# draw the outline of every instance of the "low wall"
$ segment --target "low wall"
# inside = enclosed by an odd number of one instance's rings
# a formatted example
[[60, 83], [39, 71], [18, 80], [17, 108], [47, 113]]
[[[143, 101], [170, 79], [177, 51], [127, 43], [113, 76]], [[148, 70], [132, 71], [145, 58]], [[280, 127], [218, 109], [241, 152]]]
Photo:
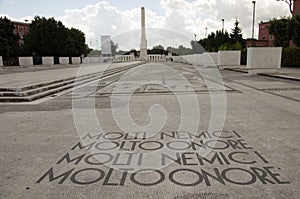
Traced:
[[81, 58], [79, 57], [72, 57], [71, 60], [72, 60], [72, 64], [78, 65], [81, 64]]
[[194, 57], [194, 63], [192, 64], [197, 65], [202, 65], [203, 63], [203, 54], [195, 54]]
[[54, 65], [54, 57], [42, 57], [42, 64], [45, 65]]
[[218, 53], [212, 52], [214, 53], [209, 53], [205, 52], [204, 54], [203, 52], [203, 65], [210, 66], [214, 66], [218, 64]]
[[116, 61], [126, 62], [130, 62], [135, 61], [135, 56], [133, 55], [116, 55], [115, 57]]
[[83, 59], [83, 63], [85, 64], [98, 63], [103, 63], [103, 58], [101, 57], [86, 57]]
[[19, 57], [19, 65], [22, 66], [33, 66], [33, 58], [31, 57]]
[[188, 64], [197, 65], [202, 65], [203, 63], [203, 54], [193, 54], [195, 55], [191, 55], [177, 56], [172, 56], [173, 61], [175, 62]]
[[221, 66], [239, 66], [241, 62], [241, 51], [219, 51], [218, 54], [218, 65]]
[[147, 61], [153, 62], [157, 62], [166, 61], [166, 56], [164, 55], [147, 55]]
[[184, 55], [186, 56], [182, 56], [183, 60], [185, 64], [193, 64], [194, 60], [194, 55]]
[[202, 65], [203, 63], [203, 54], [195, 54], [193, 55], [188, 55], [186, 58], [186, 59], [190, 64], [197, 65]]
[[174, 62], [183, 63], [184, 61], [183, 57], [181, 56], [173, 56], [172, 58]]
[[248, 48], [247, 51], [247, 64], [248, 74], [253, 75], [259, 73], [271, 72], [275, 72], [279, 69], [281, 68], [282, 48], [283, 47], [254, 47], [252, 48]]
[[4, 66], [3, 65], [3, 60], [1, 55], [0, 57], [0, 67]]
[[59, 63], [62, 64], [69, 64], [69, 57], [59, 57]]

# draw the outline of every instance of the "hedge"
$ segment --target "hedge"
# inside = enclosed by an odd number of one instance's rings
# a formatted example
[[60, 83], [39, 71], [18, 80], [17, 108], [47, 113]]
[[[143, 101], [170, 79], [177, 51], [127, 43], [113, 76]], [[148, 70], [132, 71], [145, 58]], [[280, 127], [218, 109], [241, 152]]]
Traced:
[[300, 48], [285, 48], [284, 50], [283, 48], [282, 59], [282, 67], [300, 67]]
[[241, 65], [247, 65], [247, 48], [245, 48], [241, 50]]

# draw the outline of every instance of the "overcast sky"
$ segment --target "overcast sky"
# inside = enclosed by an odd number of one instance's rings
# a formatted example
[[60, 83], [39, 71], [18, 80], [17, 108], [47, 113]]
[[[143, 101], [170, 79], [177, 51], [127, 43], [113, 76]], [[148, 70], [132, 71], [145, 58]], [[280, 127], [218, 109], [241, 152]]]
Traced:
[[[146, 21], [147, 27], [152, 29], [147, 31], [147, 36], [149, 47], [160, 44], [167, 46], [177, 46], [180, 44], [188, 45], [189, 41], [193, 39], [196, 33], [197, 39], [205, 37], [205, 28], [208, 27], [208, 33], [222, 28], [221, 19], [225, 18], [225, 28], [230, 32], [236, 18], [239, 20], [244, 34], [244, 38], [251, 37], [252, 11], [253, 7], [252, 0], [111, 0], [107, 1], [95, 0], [53, 0], [49, 1], [33, 0], [0, 0], [0, 16], [6, 16], [13, 20], [23, 21], [26, 19], [31, 20], [36, 15], [48, 17], [54, 17], [58, 20], [62, 21], [67, 27], [73, 27], [82, 30], [86, 35], [87, 39], [87, 43], [93, 47], [100, 46], [100, 35], [112, 35], [113, 40], [116, 40], [119, 44], [120, 48], [138, 48], [140, 38], [138, 29], [140, 28], [140, 7], [145, 5], [146, 11]], [[289, 15], [288, 6], [283, 2], [278, 2], [275, 0], [257, 0], [256, 7], [256, 38], [258, 33], [258, 28], [257, 24], [261, 21], [266, 21], [270, 19]]]

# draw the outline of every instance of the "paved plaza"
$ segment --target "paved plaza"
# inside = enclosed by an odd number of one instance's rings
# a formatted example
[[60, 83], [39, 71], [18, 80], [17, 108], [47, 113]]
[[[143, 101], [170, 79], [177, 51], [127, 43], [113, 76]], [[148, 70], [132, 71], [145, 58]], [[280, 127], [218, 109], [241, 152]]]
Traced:
[[[245, 73], [228, 70], [219, 70], [214, 67], [195, 66], [172, 62], [150, 63], [139, 63], [132, 68], [114, 73], [51, 96], [36, 103], [0, 103], [0, 198], [174, 198], [178, 199], [189, 198], [225, 199], [234, 198], [300, 198], [300, 175], [300, 140], [299, 136], [300, 122], [300, 81], [260, 75], [249, 76]], [[0, 76], [0, 88], [15, 88], [84, 75], [104, 73], [104, 69], [123, 68], [127, 63], [115, 63], [113, 64], [96, 64], [51, 68], [2, 69]], [[282, 69], [282, 75], [300, 77], [299, 69]]]

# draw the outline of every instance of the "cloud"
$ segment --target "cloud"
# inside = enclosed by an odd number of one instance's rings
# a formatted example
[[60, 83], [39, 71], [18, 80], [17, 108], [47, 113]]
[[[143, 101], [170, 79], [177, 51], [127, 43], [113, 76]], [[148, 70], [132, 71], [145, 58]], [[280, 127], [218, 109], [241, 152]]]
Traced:
[[[134, 48], [138, 48], [140, 40], [140, 32], [134, 30], [139, 30], [141, 25], [141, 18], [141, 14], [140, 8], [133, 8], [135, 9], [121, 11], [121, 10], [113, 6], [106, 1], [102, 1], [93, 5], [88, 5], [81, 9], [66, 10], [64, 16], [56, 17], [58, 19], [62, 21], [66, 26], [70, 27], [74, 27], [79, 29], [83, 31], [86, 35], [87, 39], [87, 43], [92, 46], [100, 48], [100, 39], [101, 35], [112, 35], [113, 40], [114, 37], [123, 38], [122, 35], [129, 35], [133, 38], [124, 38], [124, 42], [119, 41], [119, 47], [128, 50]], [[156, 28], [165, 28], [165, 17], [157, 15], [156, 13], [146, 8], [146, 15], [147, 27]], [[130, 31], [132, 33], [126, 33]]]
[[[194, 33], [199, 34], [199, 39], [201, 34], [204, 36], [205, 27], [209, 26], [215, 29], [217, 28], [217, 23], [211, 12], [215, 3], [213, 0], [209, 3], [204, 3], [200, 1], [189, 2], [185, 0], [161, 0], [160, 4], [163, 14], [159, 15], [153, 11], [146, 8], [146, 20], [147, 28], [151, 28], [147, 32], [148, 44], [150, 48], [154, 45], [163, 44], [165, 47], [183, 44], [189, 47], [189, 43], [194, 37]], [[74, 27], [80, 29], [85, 32], [89, 44], [92, 44], [93, 47], [98, 44], [98, 49], [100, 44], [99, 39], [101, 35], [106, 34], [112, 35], [112, 38], [118, 37], [119, 47], [128, 50], [134, 48], [139, 48], [140, 38], [140, 18], [141, 20], [140, 8], [136, 8], [127, 10], [121, 10], [113, 6], [108, 1], [102, 1], [93, 5], [88, 5], [81, 9], [66, 10], [64, 16], [59, 17], [57, 18], [69, 27]], [[170, 35], [177, 35], [176, 37], [169, 39]], [[121, 35], [125, 35], [123, 43], [120, 38], [124, 37]], [[175, 32], [174, 34], [170, 34], [170, 30]], [[133, 31], [130, 33], [125, 33], [129, 31]], [[129, 34], [132, 38], [128, 38]]]
[[25, 22], [25, 20], [29, 22], [33, 20], [34, 18], [34, 16], [24, 16], [20, 18], [17, 19], [17, 18], [12, 17], [7, 14], [0, 14], [0, 17], [6, 17], [12, 21], [13, 21]]
[[[208, 27], [208, 33], [221, 29], [222, 26], [221, 19], [225, 18], [225, 29], [230, 31], [233, 26], [235, 19], [239, 19], [245, 38], [251, 37], [252, 15], [252, 1], [248, 0], [160, 0], [161, 15], [155, 12], [146, 8], [146, 20], [147, 28], [152, 28], [147, 32], [148, 46], [151, 47], [162, 43], [165, 47], [177, 45], [184, 43], [186, 47], [193, 38], [196, 33], [198, 39], [205, 37], [205, 28]], [[101, 1], [95, 4], [87, 5], [80, 9], [65, 10], [64, 16], [56, 16], [55, 18], [62, 21], [68, 27], [73, 27], [82, 30], [86, 35], [87, 43], [93, 47], [100, 46], [100, 39], [101, 35], [112, 35], [112, 38], [118, 41], [120, 48], [128, 50], [134, 48], [138, 49], [140, 41], [140, 8], [136, 8], [123, 10], [112, 5], [107, 1]], [[288, 8], [284, 2], [278, 2], [275, 0], [256, 0], [256, 37], [258, 31], [257, 24], [261, 21], [266, 21], [275, 17], [285, 16], [289, 14]], [[32, 19], [33, 17], [27, 16], [19, 20]], [[172, 30], [174, 34], [171, 34]]]
[[[230, 30], [236, 18], [239, 19], [242, 28], [244, 33], [244, 37], [250, 37], [251, 35], [252, 20], [253, 10], [253, 6], [252, 1], [246, 0], [229, 0], [225, 1], [223, 0], [217, 2], [219, 3], [215, 5], [216, 15], [218, 19], [224, 18], [226, 23], [225, 27]], [[257, 0], [256, 3], [256, 31], [256, 37], [258, 34], [258, 28], [257, 24], [261, 21], [267, 21], [270, 19], [288, 15], [289, 13], [287, 6], [282, 2], [278, 2], [275, 0]]]

